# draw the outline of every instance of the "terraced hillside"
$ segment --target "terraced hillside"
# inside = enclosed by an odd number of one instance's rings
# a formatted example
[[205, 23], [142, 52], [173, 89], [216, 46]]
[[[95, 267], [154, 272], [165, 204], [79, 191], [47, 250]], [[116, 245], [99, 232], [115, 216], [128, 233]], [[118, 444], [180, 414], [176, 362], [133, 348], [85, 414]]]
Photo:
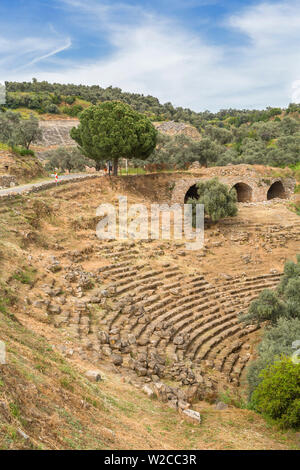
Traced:
[[[251, 301], [265, 288], [275, 288], [279, 281], [283, 264], [287, 258], [293, 258], [300, 248], [300, 218], [287, 208], [288, 201], [276, 200], [254, 205], [240, 204], [238, 218], [226, 220], [206, 230], [205, 245], [201, 251], [194, 252], [186, 250], [184, 241], [156, 240], [100, 241], [95, 234], [97, 219], [95, 212], [100, 202], [116, 203], [118, 194], [126, 189], [126, 181], [120, 178], [95, 178], [86, 185], [75, 183], [7, 202], [0, 207], [1, 227], [1, 298], [5, 289], [12, 298], [10, 311], [26, 330], [44, 336], [56, 353], [62, 355], [69, 365], [94, 380], [97, 373], [120, 378], [121, 382], [151, 397], [155, 396], [172, 409], [182, 412], [191, 408], [201, 412], [208, 406], [205, 400], [213, 406], [225, 392], [240, 399], [245, 396], [245, 367], [255, 355], [255, 347], [262, 332], [255, 326], [246, 327], [238, 321], [238, 314], [246, 311]], [[131, 179], [126, 191], [129, 204], [136, 202], [150, 203], [135, 190]]]
[[[70, 130], [78, 125], [79, 121], [78, 119], [49, 119], [47, 120], [40, 120], [40, 126], [42, 130], [42, 139], [34, 145], [35, 147], [44, 149], [59, 146], [73, 146], [77, 144], [74, 141], [70, 136]], [[154, 125], [161, 133], [173, 136], [180, 134], [186, 135], [194, 139], [200, 139], [200, 134], [196, 128], [189, 124], [170, 121], [164, 122], [155, 122]]]

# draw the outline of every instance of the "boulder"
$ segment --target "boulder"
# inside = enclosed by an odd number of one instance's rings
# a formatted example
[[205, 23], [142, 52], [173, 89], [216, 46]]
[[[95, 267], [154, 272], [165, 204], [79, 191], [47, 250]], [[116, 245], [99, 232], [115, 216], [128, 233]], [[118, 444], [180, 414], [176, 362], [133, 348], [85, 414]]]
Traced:
[[145, 394], [148, 394], [146, 395], [150, 398], [153, 398], [155, 396], [154, 392], [150, 386], [146, 384], [145, 384], [142, 389]]
[[85, 374], [87, 378], [93, 381], [97, 382], [102, 381], [101, 372], [97, 370], [88, 370]]
[[223, 402], [219, 401], [221, 402], [217, 402], [215, 406], [216, 409], [219, 410], [223, 410], [228, 408], [228, 405]]
[[111, 356], [113, 364], [117, 366], [121, 366], [123, 362], [123, 359], [121, 355], [117, 354], [112, 354], [112, 356]]
[[183, 417], [189, 421], [195, 424], [200, 424], [201, 422], [201, 417], [199, 412], [189, 409], [184, 409], [181, 414], [182, 414]]

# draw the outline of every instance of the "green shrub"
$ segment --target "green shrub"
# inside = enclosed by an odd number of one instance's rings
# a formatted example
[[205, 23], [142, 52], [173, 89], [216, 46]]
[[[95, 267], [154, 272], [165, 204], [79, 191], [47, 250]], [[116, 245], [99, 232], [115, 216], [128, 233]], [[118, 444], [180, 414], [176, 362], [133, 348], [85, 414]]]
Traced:
[[186, 202], [193, 205], [193, 220], [195, 217], [197, 204], [203, 204], [205, 213], [214, 223], [221, 219], [230, 216], [237, 216], [237, 195], [235, 190], [230, 190], [227, 185], [219, 182], [217, 178], [214, 178], [205, 182], [200, 182], [196, 184], [198, 196], [198, 199], [191, 198]]
[[82, 112], [84, 108], [80, 105], [78, 104], [74, 104], [76, 105], [69, 106], [65, 106], [62, 108], [62, 112], [72, 117], [76, 117], [79, 116], [80, 112]]
[[262, 380], [252, 395], [251, 404], [255, 410], [271, 418], [276, 420], [285, 427], [300, 427], [300, 364], [297, 364], [287, 357], [284, 357], [280, 360], [269, 366], [261, 372]]
[[13, 150], [14, 153], [16, 153], [21, 156], [26, 156], [30, 155], [31, 156], [35, 156], [35, 155], [34, 151], [30, 150], [30, 149], [14, 147]]
[[298, 254], [296, 263], [289, 261], [285, 263], [284, 272], [280, 283], [275, 292], [269, 289], [266, 289], [261, 292], [258, 298], [251, 303], [247, 314], [240, 316], [240, 321], [247, 323], [252, 323], [256, 322], [259, 324], [262, 322], [267, 321], [275, 325], [279, 318], [283, 317], [288, 318], [300, 318], [300, 257]]
[[276, 323], [279, 318], [285, 315], [286, 304], [280, 300], [275, 292], [269, 289], [264, 289], [261, 293], [259, 297], [251, 303], [247, 314], [240, 316], [239, 320], [247, 323], [251, 323], [256, 322], [259, 324], [265, 321], [269, 321], [274, 324]]
[[292, 344], [300, 338], [300, 319], [296, 319], [280, 318], [275, 326], [271, 328], [267, 328], [264, 333], [261, 341], [258, 347], [258, 358], [249, 365], [247, 373], [247, 379], [249, 387], [249, 397], [251, 397], [252, 393], [262, 380], [260, 374], [262, 370], [279, 359], [282, 355], [289, 356], [293, 354]]
[[64, 99], [67, 104], [72, 105], [75, 101], [76, 100], [75, 96], [66, 96]]

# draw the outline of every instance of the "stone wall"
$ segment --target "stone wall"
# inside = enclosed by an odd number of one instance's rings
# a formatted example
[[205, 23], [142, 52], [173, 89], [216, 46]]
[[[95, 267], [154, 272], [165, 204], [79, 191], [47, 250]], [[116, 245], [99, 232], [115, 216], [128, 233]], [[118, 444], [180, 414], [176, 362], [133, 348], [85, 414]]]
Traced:
[[0, 175], [0, 189], [8, 188], [10, 187], [14, 187], [17, 183], [16, 179], [14, 176], [6, 175]]
[[79, 122], [78, 120], [53, 120], [51, 121], [40, 121], [39, 125], [42, 130], [42, 138], [36, 145], [45, 147], [60, 146], [73, 146], [77, 145], [75, 141], [70, 137], [70, 131], [73, 127], [77, 127]]

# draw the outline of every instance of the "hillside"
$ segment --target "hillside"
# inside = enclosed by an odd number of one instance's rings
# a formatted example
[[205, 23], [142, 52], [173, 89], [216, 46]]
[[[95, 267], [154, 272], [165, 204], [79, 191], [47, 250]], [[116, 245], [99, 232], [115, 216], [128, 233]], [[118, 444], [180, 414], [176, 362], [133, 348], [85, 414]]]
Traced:
[[[39, 119], [43, 134], [42, 140], [36, 141], [36, 150], [42, 151], [61, 146], [75, 145], [69, 135], [70, 128], [77, 123], [81, 112], [92, 104], [99, 104], [109, 100], [121, 100], [140, 112], [146, 114], [160, 132], [156, 149], [146, 161], [147, 170], [153, 171], [179, 169], [187, 169], [195, 160], [204, 166], [225, 166], [229, 164], [259, 164], [271, 166], [296, 168], [299, 162], [300, 146], [300, 121], [298, 104], [291, 104], [285, 109], [268, 107], [264, 110], [222, 110], [217, 113], [204, 112], [196, 113], [190, 109], [174, 108], [171, 103], [161, 104], [156, 98], [124, 92], [120, 89], [111, 87], [104, 89], [98, 86], [87, 86], [41, 82], [6, 82], [6, 105], [3, 110], [15, 110], [26, 120], [32, 112]], [[135, 159], [133, 165], [143, 167], [146, 163]]]
[[8, 148], [4, 150], [2, 145], [2, 151], [0, 147], [0, 187], [7, 187], [12, 186], [16, 184], [20, 184], [27, 181], [46, 176], [46, 172], [36, 156], [32, 155], [25, 155], [23, 156], [16, 152], [12, 151]]
[[[1, 202], [0, 213], [0, 261], [1, 265], [0, 294], [1, 340], [6, 343], [7, 365], [0, 365], [0, 446], [4, 449], [158, 449], [294, 449], [300, 446], [298, 433], [290, 431], [281, 431], [252, 411], [242, 409], [246, 393], [244, 368], [248, 360], [255, 356], [255, 347], [261, 335], [261, 330], [248, 330], [240, 338], [235, 315], [266, 286], [276, 287], [285, 258], [294, 258], [299, 249], [299, 218], [288, 209], [289, 201], [275, 200], [259, 205], [240, 206], [238, 218], [207, 230], [205, 249], [200, 253], [186, 252], [182, 243], [165, 241], [134, 242], [100, 241], [95, 236], [95, 210], [100, 202], [116, 203], [116, 194], [127, 194], [129, 204], [141, 202], [148, 204], [156, 199], [169, 201], [171, 178], [169, 174], [124, 178], [97, 178], [87, 183], [76, 183]], [[159, 334], [177, 314], [180, 329], [187, 329], [183, 312], [190, 315], [191, 334], [198, 316], [197, 335], [187, 350], [202, 353], [200, 338], [211, 348], [206, 359], [201, 362], [194, 361], [166, 334]], [[185, 405], [201, 413], [201, 425], [191, 423], [176, 411], [174, 392], [190, 402]], [[149, 398], [143, 391], [144, 385], [153, 386], [158, 381], [167, 385], [167, 400]], [[212, 367], [212, 360], [217, 364], [222, 350], [226, 352], [224, 367]], [[208, 340], [213, 333], [221, 341], [219, 350]], [[99, 382], [85, 374], [89, 371], [98, 371], [102, 378]], [[137, 341], [126, 345], [129, 326]], [[219, 411], [214, 404], [224, 400], [229, 406]], [[205, 318], [210, 329], [201, 331], [201, 318]], [[146, 357], [148, 371], [155, 366], [155, 373], [144, 375]], [[151, 365], [147, 354], [155, 354], [155, 364]], [[170, 333], [173, 327], [170, 323], [165, 333]]]
[[[34, 143], [34, 148], [38, 150], [52, 148], [58, 146], [75, 146], [76, 142], [70, 137], [70, 130], [78, 125], [79, 120], [75, 119], [46, 119], [44, 118], [39, 124], [42, 131], [42, 139]], [[199, 139], [200, 135], [196, 128], [188, 124], [182, 123], [176, 123], [171, 121], [161, 123], [157, 122], [153, 123], [160, 133], [170, 136], [183, 135], [195, 139]]]
[[291, 103], [286, 110], [269, 107], [265, 110], [247, 110], [227, 109], [214, 113], [207, 111], [197, 113], [189, 109], [185, 109], [180, 107], [176, 108], [170, 103], [161, 104], [157, 98], [134, 93], [123, 92], [120, 88], [109, 87], [105, 89], [97, 85], [89, 86], [69, 84], [50, 83], [45, 81], [39, 83], [34, 78], [32, 82], [6, 82], [6, 105], [8, 109], [17, 109], [26, 114], [28, 110], [42, 114], [47, 114], [47, 119], [58, 114], [65, 116], [76, 117], [86, 106], [109, 100], [119, 100], [129, 104], [138, 111], [147, 114], [154, 121], [180, 121], [189, 123], [199, 130], [207, 124], [219, 125], [226, 127], [232, 125], [238, 127], [246, 123], [272, 120], [277, 116], [281, 118], [288, 114], [299, 117], [299, 105]]

